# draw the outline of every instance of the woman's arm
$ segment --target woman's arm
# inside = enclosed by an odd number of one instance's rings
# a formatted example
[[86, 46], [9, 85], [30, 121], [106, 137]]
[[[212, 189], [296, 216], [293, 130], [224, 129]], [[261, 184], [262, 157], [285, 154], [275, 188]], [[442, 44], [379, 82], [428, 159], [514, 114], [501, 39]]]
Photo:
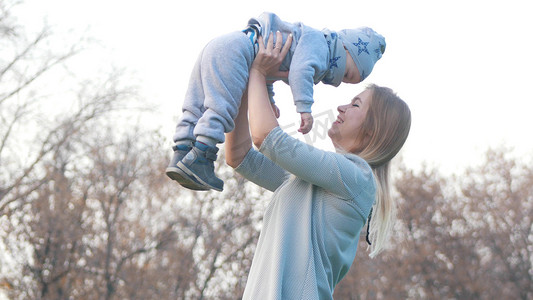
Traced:
[[[233, 131], [226, 134], [225, 150], [226, 163], [235, 169], [239, 173], [250, 181], [255, 183], [262, 187], [272, 191], [276, 190], [288, 177], [289, 173], [274, 163], [262, 154], [252, 149], [252, 140], [250, 135], [248, 117], [248, 99], [245, 93], [242, 99], [238, 114], [235, 120], [235, 127]], [[274, 109], [275, 116], [279, 118], [279, 110]]]
[[226, 134], [225, 149], [225, 153], [226, 163], [233, 168], [235, 168], [239, 166], [252, 146], [252, 140], [250, 135], [248, 117], [248, 98], [246, 90], [243, 95], [237, 116], [235, 119], [235, 128], [230, 132]]
[[[248, 89], [250, 127], [253, 143], [259, 148], [266, 137], [272, 129], [279, 126], [274, 112], [271, 106], [266, 85], [266, 76], [282, 77], [287, 75], [287, 72], [280, 72], [279, 67], [289, 50], [292, 42], [292, 35], [289, 35], [283, 48], [279, 44], [274, 47], [273, 42], [273, 35], [271, 34], [268, 40], [266, 49], [262, 37], [258, 38], [259, 46], [259, 51], [251, 67]], [[277, 41], [282, 41], [281, 33], [277, 31]]]
[[[248, 152], [252, 147], [252, 140], [250, 134], [248, 116], [248, 100], [247, 91], [245, 91], [241, 100], [241, 104], [239, 108], [239, 111], [234, 121], [235, 122], [235, 126], [234, 130], [226, 134], [225, 149], [225, 153], [226, 163], [230, 166], [234, 168], [240, 165]], [[274, 103], [270, 103], [272, 109], [276, 118], [279, 118], [280, 114], [279, 108]]]
[[360, 159], [355, 159], [351, 161], [342, 155], [321, 150], [291, 137], [280, 129], [271, 107], [265, 85], [265, 77], [278, 69], [277, 62], [282, 60], [284, 56], [284, 51], [290, 44], [291, 39], [289, 39], [281, 52], [273, 48], [273, 42], [269, 39], [266, 50], [260, 38], [260, 50], [251, 68], [248, 90], [249, 119], [252, 138], [254, 143], [266, 157], [278, 166], [301, 179], [325, 189], [346, 199], [351, 199], [362, 193], [372, 193], [374, 189], [373, 177], [370, 167]]

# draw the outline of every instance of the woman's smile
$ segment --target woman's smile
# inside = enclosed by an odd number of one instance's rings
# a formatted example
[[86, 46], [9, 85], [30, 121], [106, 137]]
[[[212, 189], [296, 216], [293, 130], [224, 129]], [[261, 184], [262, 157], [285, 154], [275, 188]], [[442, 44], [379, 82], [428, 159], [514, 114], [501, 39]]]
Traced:
[[351, 102], [347, 104], [339, 106], [337, 109], [339, 113], [328, 132], [328, 134], [337, 149], [338, 148], [342, 149], [345, 151], [352, 151], [360, 148], [359, 142], [361, 138], [361, 134], [364, 134], [362, 127], [368, 110], [370, 105], [371, 94], [371, 90], [365, 90], [357, 96], [353, 98]]
[[335, 123], [341, 124], [345, 121], [341, 119], [340, 116], [337, 116], [337, 118], [335, 122], [333, 123]]

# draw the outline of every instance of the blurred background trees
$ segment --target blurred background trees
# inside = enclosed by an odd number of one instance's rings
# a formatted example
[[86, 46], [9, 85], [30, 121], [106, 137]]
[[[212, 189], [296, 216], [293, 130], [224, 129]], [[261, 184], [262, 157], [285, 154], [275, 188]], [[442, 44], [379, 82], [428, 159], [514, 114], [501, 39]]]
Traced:
[[[141, 121], [147, 113], [140, 103], [137, 88], [131, 84], [127, 73], [113, 68], [90, 78], [78, 78], [75, 61], [90, 42], [82, 38], [60, 47], [55, 43], [53, 30], [45, 25], [37, 35], [28, 34], [11, 13], [16, 2], [0, 0], [0, 190], [0, 298], [17, 299], [238, 299], [242, 295], [261, 224], [262, 214], [271, 194], [246, 182], [225, 165], [221, 156], [217, 172], [225, 181], [225, 192], [189, 192], [168, 179], [163, 172], [170, 156], [167, 139]], [[390, 249], [375, 259], [369, 259], [363, 237], [354, 265], [335, 291], [335, 299], [531, 299], [533, 295], [533, 162], [511, 156], [509, 148], [487, 150], [485, 162], [457, 176], [444, 176], [435, 169], [412, 170], [401, 164], [395, 170], [395, 193], [400, 205], [399, 219]]]
[[143, 116], [149, 119], [149, 105], [141, 103], [136, 87], [131, 84], [127, 72], [111, 68], [89, 78], [83, 78], [76, 62], [90, 44], [89, 39], [79, 38], [66, 45], [55, 36], [53, 29], [45, 25], [37, 35], [28, 34], [12, 13], [19, 3], [0, 0], [0, 136], [0, 298], [6, 296], [12, 299], [199, 299], [220, 296], [230, 298], [242, 292], [258, 232], [257, 227], [261, 218], [263, 191], [247, 186], [226, 167], [221, 169], [227, 187], [224, 193], [192, 193], [182, 189], [163, 174], [171, 151], [158, 131], [141, 125]]

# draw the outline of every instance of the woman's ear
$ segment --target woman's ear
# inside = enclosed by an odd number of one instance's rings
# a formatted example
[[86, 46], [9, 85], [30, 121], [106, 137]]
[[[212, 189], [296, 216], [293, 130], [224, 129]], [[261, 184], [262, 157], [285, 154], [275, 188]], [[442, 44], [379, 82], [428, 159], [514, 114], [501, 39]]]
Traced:
[[364, 148], [366, 148], [370, 142], [373, 136], [373, 130], [371, 129], [367, 129], [363, 134], [362, 144], [364, 145]]

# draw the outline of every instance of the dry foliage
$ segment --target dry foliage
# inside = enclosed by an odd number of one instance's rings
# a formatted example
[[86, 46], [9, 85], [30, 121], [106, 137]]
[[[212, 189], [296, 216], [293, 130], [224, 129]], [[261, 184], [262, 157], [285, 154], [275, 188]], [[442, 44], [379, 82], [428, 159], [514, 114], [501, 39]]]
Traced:
[[[124, 85], [121, 73], [102, 74], [99, 80], [86, 80], [67, 101], [72, 104], [69, 109], [52, 116], [42, 115], [38, 109], [50, 105], [54, 89], [42, 89], [49, 73], [67, 64], [83, 48], [76, 44], [57, 53], [47, 48], [52, 32], [46, 27], [36, 36], [26, 37], [10, 11], [15, 1], [0, 0], [0, 177], [0, 291], [14, 299], [238, 299], [242, 295], [258, 235], [263, 211], [270, 194], [246, 183], [220, 160], [217, 172], [225, 181], [225, 192], [190, 192], [168, 179], [163, 172], [171, 152], [156, 132], [115, 122], [116, 110], [136, 96], [135, 89]], [[488, 150], [485, 163], [456, 177], [444, 177], [436, 170], [426, 169], [416, 172], [403, 166], [395, 174], [395, 195], [399, 200], [400, 212], [390, 249], [375, 259], [369, 259], [362, 233], [360, 248], [351, 270], [335, 290], [335, 299], [533, 299], [533, 222], [533, 164], [509, 156], [509, 149]]]

